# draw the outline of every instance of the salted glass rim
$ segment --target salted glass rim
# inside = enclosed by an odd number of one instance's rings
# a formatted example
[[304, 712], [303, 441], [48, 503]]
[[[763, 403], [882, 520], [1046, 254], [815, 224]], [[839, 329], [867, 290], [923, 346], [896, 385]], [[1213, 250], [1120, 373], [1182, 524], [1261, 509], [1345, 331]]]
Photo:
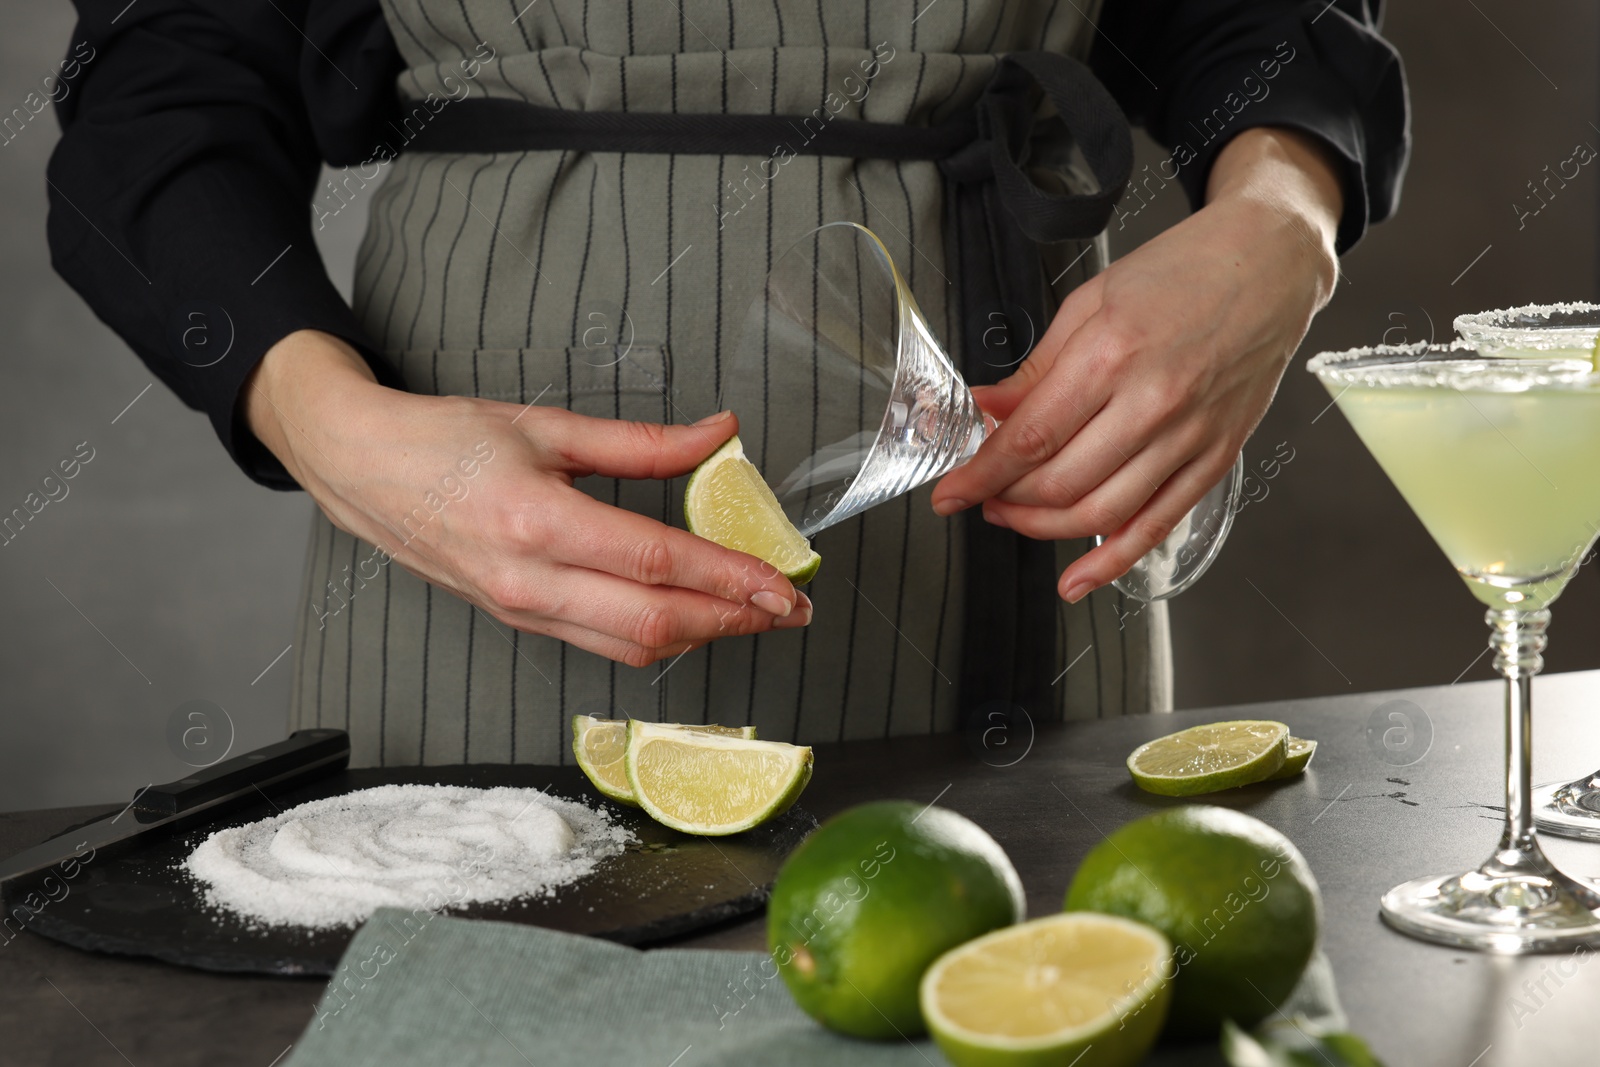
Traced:
[[[1531, 304], [1459, 315], [1452, 322], [1457, 335], [1482, 344], [1525, 345], [1530, 335], [1536, 335], [1543, 342], [1571, 347], [1591, 347], [1600, 333], [1600, 304], [1581, 301]], [[1594, 322], [1587, 324], [1553, 324], [1548, 321], [1553, 315], [1593, 314]], [[1518, 317], [1543, 321], [1516, 323]]]
[[1570, 347], [1548, 342], [1524, 346], [1524, 351], [1549, 352], [1549, 358], [1501, 356], [1486, 350], [1482, 344], [1459, 339], [1446, 344], [1425, 342], [1403, 345], [1376, 345], [1320, 353], [1308, 361], [1306, 368], [1328, 386], [1352, 386], [1432, 388], [1494, 392], [1509, 392], [1551, 387], [1600, 389], [1600, 377], [1587, 359], [1573, 358]]

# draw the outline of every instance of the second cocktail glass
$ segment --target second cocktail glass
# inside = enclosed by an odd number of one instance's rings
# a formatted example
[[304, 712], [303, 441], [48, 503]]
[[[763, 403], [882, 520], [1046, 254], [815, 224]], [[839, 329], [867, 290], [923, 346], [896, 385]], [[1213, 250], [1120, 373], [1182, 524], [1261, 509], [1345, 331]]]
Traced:
[[1552, 355], [1567, 355], [1577, 358], [1589, 358], [1600, 335], [1600, 305], [1580, 302], [1532, 305], [1460, 315], [1453, 322], [1458, 335], [1487, 355], [1512, 357], [1522, 355], [1547, 358]]
[[1381, 898], [1381, 914], [1392, 927], [1425, 940], [1509, 954], [1561, 950], [1600, 939], [1600, 892], [1554, 867], [1537, 843], [1531, 789], [1531, 686], [1541, 666], [1551, 605], [1594, 543], [1600, 507], [1600, 377], [1587, 360], [1546, 356], [1487, 357], [1465, 341], [1449, 346], [1384, 347], [1318, 355], [1309, 364], [1372, 454], [1486, 609], [1495, 669], [1505, 678], [1506, 752], [1506, 822], [1498, 847], [1480, 867], [1457, 875], [1417, 879], [1392, 888]]
[[[983, 413], [938, 341], [882, 242], [869, 229], [852, 222], [835, 222], [810, 231], [777, 260], [745, 321], [734, 363], [725, 375], [718, 407], [738, 412], [745, 453], [767, 479], [789, 519], [806, 538], [945, 474], [970, 458], [998, 424]], [[1115, 583], [1127, 595], [1146, 601], [1169, 598], [1192, 585], [1210, 565], [1232, 525], [1243, 476], [1242, 458], [1166, 539]]]
[[[1575, 358], [1589, 358], [1600, 335], [1600, 303], [1563, 303], [1510, 308], [1459, 316], [1454, 325], [1462, 337], [1495, 354], [1511, 356], [1540, 356], [1565, 355]], [[1542, 785], [1534, 789], [1534, 818], [1541, 829], [1564, 836], [1600, 841], [1600, 769], [1578, 780]]]

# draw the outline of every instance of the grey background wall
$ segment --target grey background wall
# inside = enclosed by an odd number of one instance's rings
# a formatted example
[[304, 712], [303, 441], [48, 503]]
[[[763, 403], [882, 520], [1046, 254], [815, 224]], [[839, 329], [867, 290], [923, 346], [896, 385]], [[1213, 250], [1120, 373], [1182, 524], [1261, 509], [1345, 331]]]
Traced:
[[[1412, 83], [1416, 148], [1400, 217], [1374, 231], [1343, 263], [1345, 282], [1315, 325], [1247, 455], [1254, 462], [1287, 441], [1295, 457], [1241, 515], [1225, 553], [1209, 577], [1172, 607], [1180, 708], [1489, 677], [1480, 612], [1336, 412], [1318, 419], [1327, 397], [1302, 369], [1305, 357], [1325, 348], [1450, 334], [1450, 320], [1461, 311], [1596, 294], [1597, 169], [1589, 166], [1520, 231], [1512, 207], [1545, 166], [1567, 158], [1580, 140], [1600, 146], [1596, 75], [1600, 46], [1600, 10], [1582, 0], [1523, 6], [1511, 0], [1423, 0], [1391, 6], [1386, 29], [1405, 57]], [[293, 611], [311, 507], [306, 497], [256, 488], [231, 467], [203, 418], [180, 405], [51, 271], [45, 244], [45, 163], [58, 131], [48, 109], [0, 152], [0, 511], [8, 512], [84, 441], [94, 458], [0, 555], [0, 810], [111, 800], [186, 771], [176, 730], [191, 728], [186, 701], [212, 702], [207, 742], [241, 751], [283, 736]], [[18, 105], [65, 53], [73, 19], [67, 3], [0, 2], [0, 112]], [[1557, 607], [1550, 670], [1600, 667], [1600, 580], [1589, 566]], [[319, 235], [333, 276], [346, 285], [367, 202], [359, 199]], [[1174, 186], [1113, 235], [1123, 252], [1181, 216], [1185, 207]], [[1143, 140], [1141, 164], [1164, 154]]]

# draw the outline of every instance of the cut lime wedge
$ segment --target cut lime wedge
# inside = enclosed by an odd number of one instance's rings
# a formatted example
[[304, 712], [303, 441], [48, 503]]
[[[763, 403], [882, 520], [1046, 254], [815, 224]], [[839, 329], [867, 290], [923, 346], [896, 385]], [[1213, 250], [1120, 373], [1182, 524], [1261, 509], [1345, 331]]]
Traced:
[[658, 822], [686, 833], [713, 836], [737, 833], [757, 826], [789, 809], [812, 777], [812, 750], [807, 747], [667, 728], [634, 720], [627, 723], [626, 774], [635, 800]]
[[1172, 952], [1168, 939], [1151, 927], [1123, 918], [1089, 912], [1071, 912], [1010, 926], [965, 943], [941, 956], [924, 975], [919, 992], [924, 1018], [946, 1058], [958, 1067], [1027, 1067], [1048, 1064], [1106, 1067], [1124, 1067], [1140, 1062], [1162, 1028], [1169, 999]]
[[820, 557], [784, 514], [778, 500], [755, 466], [745, 457], [740, 440], [736, 435], [700, 464], [691, 475], [685, 491], [684, 506], [685, 519], [690, 531], [728, 548], [754, 555], [778, 569], [796, 586], [812, 581], [820, 566]]
[[1143, 744], [1128, 757], [1127, 765], [1136, 784], [1145, 791], [1168, 796], [1193, 796], [1262, 781], [1280, 770], [1288, 757], [1288, 727], [1272, 721], [1240, 720], [1196, 726]]
[[[625, 765], [627, 720], [610, 720], [587, 715], [574, 715], [571, 720], [573, 752], [579, 766], [594, 785], [606, 796], [632, 806], [639, 806], [627, 779]], [[734, 727], [692, 724], [657, 724], [664, 728], [752, 739], [756, 736], [754, 726]]]
[[1287, 755], [1283, 766], [1266, 780], [1278, 780], [1293, 777], [1303, 772], [1311, 760], [1317, 748], [1317, 741], [1298, 738], [1290, 736], [1287, 743]]

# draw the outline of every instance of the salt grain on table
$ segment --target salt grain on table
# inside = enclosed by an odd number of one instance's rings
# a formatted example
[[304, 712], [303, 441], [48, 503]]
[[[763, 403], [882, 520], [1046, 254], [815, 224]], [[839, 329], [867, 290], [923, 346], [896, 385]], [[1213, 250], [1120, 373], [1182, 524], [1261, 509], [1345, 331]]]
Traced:
[[621, 853], [634, 836], [600, 810], [536, 790], [502, 787], [487, 789], [432, 785], [388, 785], [305, 803], [269, 819], [212, 833], [189, 857], [184, 868], [204, 885], [207, 902], [263, 924], [321, 928], [356, 925], [381, 906], [431, 910], [464, 904], [546, 896], [589, 873], [603, 860]]

